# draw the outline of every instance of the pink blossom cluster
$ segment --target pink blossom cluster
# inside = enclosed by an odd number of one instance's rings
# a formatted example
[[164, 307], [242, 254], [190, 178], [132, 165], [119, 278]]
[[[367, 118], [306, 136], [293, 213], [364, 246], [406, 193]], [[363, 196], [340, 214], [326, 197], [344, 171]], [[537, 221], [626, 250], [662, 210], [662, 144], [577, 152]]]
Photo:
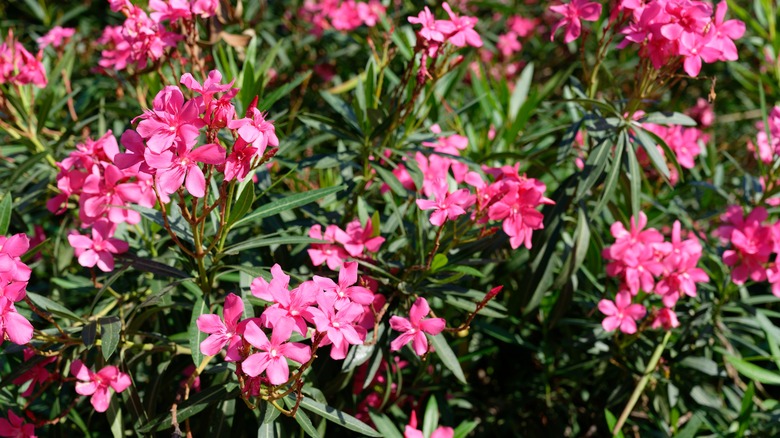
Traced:
[[618, 9], [629, 15], [629, 24], [620, 31], [625, 37], [618, 47], [625, 47], [632, 43], [638, 44], [640, 56], [650, 60], [654, 68], [658, 70], [670, 65], [676, 70], [681, 60], [684, 71], [691, 76], [698, 76], [703, 63], [713, 63], [717, 61], [733, 61], [738, 59], [738, 53], [734, 40], [741, 38], [745, 31], [745, 24], [738, 20], [725, 20], [727, 9], [727, 1], [721, 1], [714, 9], [710, 3], [698, 0], [621, 0]]
[[780, 106], [774, 106], [767, 116], [767, 125], [762, 121], [756, 122], [756, 127], [757, 131], [755, 144], [748, 142], [748, 148], [753, 151], [757, 151], [758, 158], [765, 163], [770, 163], [774, 160], [776, 156], [780, 155]]
[[108, 409], [113, 392], [120, 393], [129, 387], [132, 383], [130, 376], [111, 365], [103, 367], [100, 371], [95, 372], [88, 368], [81, 360], [75, 360], [71, 365], [71, 373], [78, 380], [75, 389], [78, 394], [86, 396], [91, 396], [90, 402], [97, 412], [104, 412]]
[[[479, 224], [486, 224], [490, 221], [501, 221], [503, 230], [510, 238], [510, 244], [514, 250], [523, 244], [530, 249], [533, 230], [543, 229], [543, 214], [536, 209], [541, 205], [554, 203], [544, 196], [546, 188], [542, 181], [519, 174], [519, 164], [497, 168], [482, 166], [483, 170], [492, 180], [475, 171], [469, 171], [468, 166], [455, 158], [469, 145], [466, 137], [455, 135], [439, 137], [436, 142], [423, 142], [424, 146], [432, 147], [434, 153], [426, 155], [418, 151], [413, 158], [423, 177], [422, 186], [418, 188], [405, 164], [401, 162], [392, 172], [406, 189], [418, 191], [429, 199], [419, 199], [415, 202], [421, 210], [433, 210], [430, 219], [431, 225], [440, 226], [470, 212], [471, 219]], [[453, 185], [464, 184], [471, 187], [452, 190]], [[436, 133], [441, 132], [439, 127], [435, 125], [432, 130]]]
[[745, 217], [741, 206], [730, 206], [721, 217], [722, 225], [714, 232], [724, 244], [730, 244], [730, 248], [725, 250], [722, 257], [725, 264], [732, 268], [731, 277], [734, 283], [740, 285], [749, 280], [756, 282], [768, 281], [772, 286], [773, 295], [780, 297], [780, 257], [776, 257], [780, 252], [780, 221], [768, 222], [769, 213], [765, 207], [755, 207]]
[[114, 159], [119, 151], [117, 142], [110, 130], [98, 140], [89, 139], [77, 145], [67, 158], [57, 164], [60, 170], [57, 176], [57, 186], [60, 193], [47, 202], [47, 208], [53, 213], [62, 215], [69, 207], [69, 200], [74, 199], [77, 204], [79, 220], [82, 227], [90, 229], [88, 235], [83, 235], [74, 230], [69, 234], [68, 239], [76, 254], [81, 265], [87, 267], [97, 267], [103, 271], [108, 272], [114, 269], [114, 255], [126, 252], [129, 248], [127, 243], [114, 237], [117, 225], [122, 223], [137, 224], [140, 220], [140, 214], [127, 208], [131, 203], [153, 208], [155, 201], [150, 178], [143, 179], [134, 173], [122, 170], [114, 164]]
[[[57, 373], [53, 373], [48, 370], [46, 366], [57, 361], [57, 357], [51, 356], [47, 357], [43, 357], [32, 366], [13, 380], [12, 383], [20, 387], [29, 381], [29, 385], [20, 395], [26, 398], [32, 396], [36, 388], [45, 385], [46, 383], [56, 381], [59, 377]], [[37, 354], [33, 348], [26, 348], [23, 352], [24, 362], [30, 362]]]
[[122, 25], [116, 26], [107, 26], [98, 40], [99, 44], [106, 46], [102, 51], [98, 65], [104, 69], [123, 70], [130, 66], [137, 70], [142, 69], [162, 58], [167, 49], [174, 49], [183, 36], [167, 30], [162, 21], [170, 18], [171, 14], [177, 14], [185, 4], [189, 6], [190, 2], [173, 0], [166, 2], [152, 0], [149, 6], [153, 4], [161, 8], [150, 15], [140, 7], [134, 5], [128, 0], [111, 0], [111, 9], [124, 14], [126, 18]]
[[8, 411], [8, 419], [0, 418], [0, 437], [19, 438], [36, 438], [34, 426], [33, 424], [25, 423], [23, 417], [16, 415], [10, 408]]
[[41, 37], [36, 40], [41, 50], [49, 46], [56, 48], [62, 47], [75, 34], [76, 30], [75, 28], [64, 28], [60, 26], [54, 26], [51, 30]]
[[356, 219], [347, 224], [346, 231], [333, 224], [327, 226], [324, 232], [319, 224], [314, 225], [309, 231], [309, 238], [323, 240], [328, 243], [315, 243], [307, 250], [314, 266], [325, 264], [332, 270], [339, 269], [349, 258], [363, 259], [368, 258], [370, 253], [377, 253], [385, 239], [378, 235], [374, 235], [372, 219], [368, 217], [365, 226], [361, 225], [360, 220]]
[[41, 50], [35, 56], [25, 49], [24, 46], [15, 39], [12, 30], [9, 30], [7, 38], [0, 46], [0, 84], [9, 84], [17, 86], [32, 84], [40, 88], [45, 87], [48, 83], [45, 69], [42, 63], [43, 50]]
[[14, 304], [24, 299], [26, 295], [26, 290], [31, 274], [31, 269], [21, 260], [21, 256], [26, 253], [29, 248], [29, 238], [23, 234], [18, 234], [8, 237], [0, 235], [0, 343], [7, 339], [18, 345], [27, 344], [33, 337], [33, 326], [25, 317], [18, 313]]
[[[268, 146], [275, 147], [279, 145], [272, 122], [265, 119], [265, 115], [257, 109], [255, 100], [243, 118], [237, 118], [235, 108], [231, 102], [239, 90], [232, 87], [232, 83], [222, 84], [222, 75], [214, 69], [201, 85], [190, 73], [182, 75], [181, 83], [197, 96], [187, 100], [178, 86], [167, 86], [156, 95], [152, 108], [136, 118], [139, 122], [136, 129], [124, 131], [121, 141], [127, 152], [116, 155], [118, 167], [154, 178], [156, 188], [162, 202], [168, 202], [168, 196], [179, 191], [183, 187], [193, 196], [200, 198], [205, 195], [206, 187], [205, 169], [214, 169], [224, 173], [225, 181], [236, 180], [243, 181], [252, 169], [258, 166]], [[223, 127], [233, 131], [235, 141], [229, 154], [218, 142], [217, 134]], [[201, 145], [200, 139], [202, 133], [206, 134], [207, 144]]]
[[[695, 160], [701, 153], [701, 144], [705, 143], [709, 141], [709, 135], [695, 127], [685, 127], [677, 125], [664, 126], [645, 122], [642, 126], [648, 131], [654, 133], [664, 141], [674, 153], [675, 158], [681, 167], [687, 169], [692, 169], [695, 165]], [[649, 159], [643, 149], [638, 149], [638, 158], [645, 167], [652, 167]], [[676, 166], [669, 166], [671, 184], [675, 184], [679, 178]], [[665, 149], [659, 145], [655, 145], [661, 155], [665, 155]]]
[[417, 49], [423, 52], [423, 64], [425, 64], [425, 57], [436, 58], [444, 44], [448, 43], [456, 47], [481, 47], [483, 43], [481, 38], [474, 28], [478, 20], [474, 17], [456, 14], [447, 2], [443, 2], [441, 6], [447, 13], [450, 19], [437, 19], [427, 6], [415, 17], [408, 17], [408, 23], [421, 25], [422, 29], [417, 32]]
[[386, 9], [379, 0], [370, 0], [366, 2], [351, 0], [306, 0], [303, 5], [298, 11], [298, 16], [312, 26], [311, 32], [320, 37], [325, 30], [333, 29], [342, 32], [353, 31], [361, 26], [374, 27], [386, 13]]
[[538, 26], [539, 20], [535, 19], [526, 18], [519, 15], [514, 15], [506, 20], [506, 32], [499, 35], [496, 47], [503, 58], [508, 58], [522, 50], [522, 44], [521, 39], [532, 35]]
[[[203, 354], [215, 355], [227, 347], [226, 360], [237, 362], [237, 373], [244, 378], [245, 392], [256, 396], [262, 384], [279, 385], [289, 382], [290, 374], [287, 358], [299, 364], [307, 363], [319, 347], [331, 345], [330, 357], [335, 360], [345, 359], [348, 348], [352, 345], [360, 345], [364, 342], [368, 328], [373, 328], [375, 295], [370, 289], [362, 285], [366, 281], [358, 282], [357, 262], [346, 262], [339, 272], [338, 281], [316, 275], [290, 290], [290, 277], [284, 273], [278, 264], [271, 268], [272, 277], [270, 282], [262, 278], [255, 279], [250, 288], [252, 295], [270, 303], [259, 317], [241, 320], [244, 304], [240, 297], [230, 293], [225, 300], [223, 318], [215, 314], [203, 314], [197, 320], [198, 329], [210, 335], [199, 345]], [[289, 341], [294, 332], [303, 337], [312, 339], [312, 345]], [[383, 299], [376, 303], [383, 306]]]
[[671, 241], [667, 241], [659, 231], [653, 228], [647, 228], [647, 216], [641, 212], [638, 218], [632, 217], [629, 230], [620, 221], [611, 225], [611, 233], [615, 240], [613, 244], [604, 248], [602, 255], [608, 262], [606, 269], [608, 275], [619, 279], [620, 285], [615, 301], [604, 299], [598, 303], [599, 310], [607, 316], [601, 324], [607, 332], [619, 328], [623, 333], [631, 334], [637, 332], [636, 321], [644, 317], [646, 313], [646, 307], [640, 303], [632, 303], [632, 298], [640, 301], [645, 299], [645, 294], [657, 294], [661, 299], [664, 308], [657, 310], [652, 324], [652, 328], [663, 327], [667, 329], [680, 325], [673, 309], [679, 298], [686, 296], [695, 297], [697, 293], [696, 284], [710, 280], [705, 271], [697, 267], [702, 254], [702, 246], [694, 236], [683, 240], [680, 222], [675, 220], [672, 230]]

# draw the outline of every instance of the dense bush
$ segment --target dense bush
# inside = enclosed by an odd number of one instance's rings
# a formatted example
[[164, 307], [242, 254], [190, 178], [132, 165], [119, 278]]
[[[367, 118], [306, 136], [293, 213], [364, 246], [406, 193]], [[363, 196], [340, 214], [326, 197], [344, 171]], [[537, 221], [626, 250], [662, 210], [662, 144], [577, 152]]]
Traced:
[[0, 4], [0, 247], [0, 436], [135, 435], [464, 437], [469, 436], [770, 436], [778, 434], [780, 367], [780, 196], [780, 42], [775, 2], [758, 0], [749, 5], [689, 0], [408, 2], [400, 0], [271, 2], [235, 0], [181, 0], [54, 2], [27, 0]]

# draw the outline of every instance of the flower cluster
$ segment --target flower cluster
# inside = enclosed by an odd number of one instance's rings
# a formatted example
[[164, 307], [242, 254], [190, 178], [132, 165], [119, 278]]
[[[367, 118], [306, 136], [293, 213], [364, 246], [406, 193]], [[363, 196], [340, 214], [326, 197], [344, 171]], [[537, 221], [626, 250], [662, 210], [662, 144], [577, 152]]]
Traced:
[[368, 257], [368, 253], [376, 253], [385, 240], [375, 232], [371, 218], [368, 218], [364, 227], [357, 218], [348, 224], [345, 231], [335, 225], [328, 225], [323, 233], [321, 225], [314, 225], [309, 231], [309, 237], [329, 242], [312, 244], [308, 252], [314, 266], [325, 264], [332, 270], [339, 269], [349, 257], [359, 259]]
[[[183, 7], [204, 3], [199, 1], [192, 2], [171, 0], [169, 3], [157, 0], [151, 0], [150, 5], [155, 11], [151, 15], [138, 6], [134, 5], [128, 0], [111, 0], [111, 7], [113, 11], [122, 13], [126, 18], [122, 25], [116, 26], [107, 26], [97, 42], [107, 47], [101, 51], [101, 58], [98, 63], [100, 67], [105, 69], [124, 70], [129, 66], [137, 70], [143, 69], [162, 58], [167, 49], [175, 48], [183, 36], [167, 30], [162, 20], [180, 16], [183, 12]], [[212, 0], [208, 0], [206, 7], [206, 11], [215, 9], [216, 5], [211, 6]], [[191, 10], [187, 7], [187, 13], [191, 14]]]
[[[497, 168], [482, 166], [482, 171], [492, 179], [470, 170], [467, 165], [455, 158], [468, 146], [467, 138], [456, 134], [438, 138], [436, 142], [424, 142], [423, 145], [433, 148], [433, 153], [427, 156], [421, 152], [417, 152], [414, 157], [415, 164], [423, 176], [421, 187], [417, 187], [406, 165], [401, 163], [392, 171], [404, 187], [411, 190], [419, 190], [421, 194], [430, 199], [417, 199], [417, 206], [423, 210], [433, 210], [430, 219], [432, 225], [441, 226], [471, 211], [471, 220], [484, 225], [489, 221], [502, 221], [502, 228], [510, 238], [510, 244], [514, 250], [522, 245], [531, 248], [532, 231], [543, 228], [543, 214], [536, 209], [541, 205], [554, 203], [544, 196], [547, 187], [542, 182], [519, 173], [519, 164]], [[469, 188], [450, 189], [462, 183], [470, 186], [473, 192]], [[442, 132], [437, 125], [432, 129], [436, 133]], [[409, 157], [402, 157], [408, 161]]]
[[90, 369], [79, 360], [75, 360], [71, 365], [71, 373], [79, 380], [76, 384], [76, 392], [81, 395], [87, 396], [91, 396], [90, 402], [97, 412], [104, 412], [108, 409], [112, 394], [111, 390], [119, 394], [133, 384], [129, 375], [120, 371], [116, 366], [106, 366], [96, 373]]
[[780, 106], [774, 106], [767, 116], [767, 126], [762, 120], [756, 123], [757, 132], [755, 145], [751, 142], [748, 143], [749, 150], [758, 151], [758, 157], [765, 163], [770, 163], [774, 160], [776, 156], [780, 155]]
[[658, 230], [651, 228], [645, 229], [648, 220], [644, 213], [640, 213], [638, 218], [632, 217], [630, 229], [626, 229], [622, 223], [616, 221], [611, 227], [611, 233], [616, 242], [604, 249], [602, 255], [608, 262], [606, 270], [609, 276], [619, 278], [620, 284], [615, 301], [604, 299], [599, 302], [598, 307], [607, 316], [602, 323], [605, 330], [612, 331], [619, 327], [622, 332], [630, 334], [637, 332], [636, 321], [646, 315], [646, 307], [640, 303], [632, 304], [632, 299], [642, 300], [646, 297], [639, 292], [659, 295], [665, 308], [658, 311], [653, 322], [653, 327], [662, 326], [667, 329], [679, 325], [673, 309], [679, 298], [686, 296], [697, 296], [696, 283], [709, 281], [708, 275], [697, 266], [702, 253], [702, 246], [695, 237], [683, 239], [679, 221], [675, 221], [672, 230], [671, 241], [665, 241], [664, 237]]
[[68, 201], [73, 198], [77, 201], [79, 218], [82, 227], [91, 227], [91, 237], [72, 231], [68, 238], [82, 266], [93, 267], [97, 265], [100, 270], [107, 272], [114, 269], [114, 255], [126, 252], [129, 248], [127, 243], [114, 237], [117, 225], [122, 223], [137, 224], [140, 220], [140, 214], [125, 207], [134, 204], [151, 207], [156, 204], [150, 178], [143, 179], [136, 174], [122, 170], [114, 164], [114, 159], [119, 151], [117, 142], [110, 130], [98, 140], [89, 139], [77, 145], [67, 158], [56, 164], [60, 170], [57, 176], [57, 187], [60, 193], [48, 201], [47, 207], [52, 213], [63, 214], [69, 207]]
[[619, 9], [630, 15], [629, 24], [619, 32], [626, 38], [618, 47], [624, 47], [632, 43], [640, 45], [639, 56], [649, 59], [655, 69], [659, 70], [667, 66], [672, 66], [672, 72], [678, 68], [681, 60], [685, 72], [691, 76], [697, 76], [701, 70], [702, 62], [711, 63], [718, 61], [733, 61], [738, 59], [738, 53], [733, 40], [741, 38], [745, 31], [745, 24], [738, 20], [724, 20], [727, 10], [727, 1], [721, 1], [714, 10], [709, 3], [697, 0], [653, 0], [646, 2], [631, 0], [622, 0], [619, 5]]
[[[326, 277], [315, 276], [290, 290], [289, 279], [278, 264], [273, 266], [271, 282], [259, 278], [255, 279], [250, 288], [252, 295], [270, 303], [259, 317], [240, 320], [244, 310], [244, 304], [240, 297], [230, 293], [225, 300], [223, 318], [215, 314], [203, 314], [197, 320], [198, 329], [210, 335], [200, 344], [201, 351], [207, 355], [216, 355], [227, 346], [226, 360], [238, 362], [237, 372], [245, 384], [244, 391], [251, 395], [257, 395], [261, 384], [281, 385], [289, 381], [291, 375], [286, 358], [301, 364], [307, 364], [318, 347], [331, 345], [330, 357], [335, 360], [345, 359], [349, 345], [362, 345], [368, 329], [374, 325], [372, 306], [375, 300], [374, 293], [369, 289], [358, 284], [357, 262], [346, 262], [341, 269], [337, 283]], [[289, 342], [294, 333], [312, 339], [312, 344], [308, 346], [299, 342]]]
[[35, 432], [33, 424], [25, 423], [23, 417], [16, 415], [10, 408], [8, 411], [8, 419], [0, 418], [0, 437], [23, 438], [36, 438]]
[[776, 256], [780, 253], [780, 222], [768, 223], [768, 211], [763, 207], [756, 207], [745, 217], [741, 206], [730, 206], [721, 217], [722, 225], [716, 230], [716, 234], [724, 244], [730, 243], [731, 247], [723, 252], [723, 260], [726, 265], [732, 267], [731, 276], [733, 283], [740, 285], [749, 280], [756, 282], [769, 281], [772, 285], [772, 293], [780, 298], [780, 259]]
[[366, 2], [351, 0], [306, 0], [303, 5], [298, 11], [298, 16], [312, 26], [311, 31], [315, 36], [321, 36], [325, 30], [333, 29], [342, 32], [348, 32], [356, 29], [361, 26], [374, 27], [382, 16], [386, 15], [386, 9], [379, 0], [370, 0]]
[[409, 23], [422, 25], [422, 29], [417, 32], [418, 42], [417, 40], [418, 49], [431, 58], [436, 58], [444, 44], [448, 43], [456, 47], [481, 47], [483, 43], [481, 38], [474, 28], [478, 20], [474, 17], [455, 14], [447, 2], [443, 2], [441, 6], [447, 13], [450, 19], [437, 19], [427, 6], [415, 17], [408, 17]]
[[42, 88], [46, 86], [48, 82], [45, 69], [42, 63], [43, 52], [39, 51], [35, 56], [25, 49], [23, 45], [14, 38], [13, 32], [10, 29], [7, 38], [0, 46], [0, 84], [9, 84], [19, 86], [26, 85], [31, 83], [37, 87]]
[[31, 269], [21, 260], [21, 256], [29, 250], [29, 238], [23, 234], [17, 234], [9, 237], [0, 236], [0, 343], [7, 339], [16, 344], [21, 345], [27, 344], [32, 339], [33, 331], [33, 326], [26, 318], [18, 313], [14, 304], [24, 299], [26, 295], [26, 288], [31, 276]]
[[[168, 196], [179, 191], [184, 186], [191, 195], [200, 198], [204, 197], [207, 185], [204, 170], [199, 164], [223, 172], [225, 181], [237, 179], [242, 182], [252, 169], [260, 165], [268, 146], [277, 147], [278, 142], [272, 122], [265, 120], [264, 114], [256, 109], [256, 100], [243, 118], [236, 118], [235, 109], [231, 101], [238, 91], [231, 83], [222, 85], [222, 75], [217, 71], [211, 71], [202, 85], [188, 73], [182, 76], [181, 83], [199, 96], [185, 100], [182, 90], [176, 86], [167, 86], [156, 95], [152, 108], [136, 118], [141, 120], [135, 130], [126, 130], [122, 137], [122, 143], [128, 151], [117, 155], [117, 163], [120, 168], [132, 170], [155, 180], [155, 186], [162, 202], [168, 202]], [[232, 130], [236, 139], [227, 157], [226, 149], [218, 143], [217, 132], [226, 127]], [[199, 146], [201, 133], [204, 128], [208, 143]]]
[[60, 26], [54, 26], [51, 30], [41, 37], [39, 37], [36, 41], [41, 49], [51, 46], [55, 48], [59, 48], [66, 44], [75, 33], [77, 29], [73, 28], [64, 28]]

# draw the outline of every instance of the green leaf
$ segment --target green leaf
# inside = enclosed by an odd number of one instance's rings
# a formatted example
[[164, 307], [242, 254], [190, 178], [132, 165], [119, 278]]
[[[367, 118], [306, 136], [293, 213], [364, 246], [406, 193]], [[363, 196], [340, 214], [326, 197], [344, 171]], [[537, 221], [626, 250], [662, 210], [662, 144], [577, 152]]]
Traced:
[[121, 322], [119, 316], [100, 317], [98, 321], [101, 327], [101, 348], [104, 359], [107, 361], [114, 352], [119, 344], [121, 331]]
[[277, 422], [272, 422], [268, 423], [262, 423], [258, 429], [257, 438], [283, 438], [283, 434], [281, 428], [281, 424]]
[[398, 179], [391, 171], [386, 169], [382, 167], [379, 164], [371, 162], [371, 166], [376, 170], [380, 177], [389, 187], [396, 195], [403, 197], [407, 197], [407, 191], [402, 184]]
[[642, 175], [635, 149], [629, 147], [625, 149], [628, 157], [628, 164], [629, 172], [628, 176], [630, 185], [630, 196], [631, 200], [632, 216], [637, 217], [640, 209], [641, 189]]
[[251, 208], [254, 201], [254, 184], [249, 184], [244, 187], [232, 208], [227, 224], [230, 226], [244, 216]]
[[[167, 207], [168, 211], [167, 216], [171, 230], [175, 233], [177, 237], [186, 241], [191, 244], [194, 244], [194, 238], [188, 223], [179, 213], [178, 206], [171, 202]], [[129, 204], [124, 207], [138, 212], [145, 218], [165, 228], [165, 221], [160, 211], [138, 205]]]
[[4, 195], [2, 200], [0, 203], [0, 235], [6, 235], [8, 231], [10, 223], [12, 211], [12, 197], [10, 192]]
[[67, 318], [76, 321], [83, 321], [82, 318], [60, 304], [38, 294], [27, 291], [26, 296], [38, 307], [55, 315]]
[[727, 362], [731, 363], [738, 372], [749, 378], [764, 384], [780, 385], [780, 375], [776, 372], [770, 371], [752, 363], [743, 360], [734, 356], [728, 355], [723, 356]]
[[474, 276], [479, 278], [483, 278], [486, 276], [482, 272], [475, 268], [470, 266], [460, 265], [449, 265], [444, 268], [445, 271], [452, 271]]
[[437, 253], [434, 257], [431, 264], [431, 269], [430, 267], [431, 272], [436, 272], [446, 266], [449, 260], [448, 260], [447, 256], [441, 253]]
[[163, 263], [158, 262], [151, 259], [142, 258], [130, 253], [124, 253], [116, 256], [118, 260], [125, 262], [137, 270], [144, 272], [149, 272], [161, 276], [182, 279], [192, 278], [192, 276], [176, 268]]
[[[239, 389], [236, 383], [230, 382], [230, 383], [212, 386], [193, 395], [179, 405], [176, 412], [177, 416], [177, 421], [181, 422], [204, 410], [209, 406], [217, 403], [223, 400], [234, 398], [238, 395]], [[171, 428], [171, 413], [167, 412], [156, 417], [137, 429], [138, 433], [147, 433], [169, 429]]]
[[430, 436], [438, 426], [440, 417], [439, 410], [435, 395], [430, 396], [425, 409], [422, 432], [424, 436]]
[[313, 202], [331, 194], [336, 193], [346, 188], [346, 185], [338, 185], [340, 186], [328, 187], [305, 192], [288, 195], [260, 207], [248, 215], [238, 220], [234, 223], [234, 227], [247, 223], [278, 214], [285, 211]]
[[669, 182], [670, 172], [666, 161], [659, 151], [658, 152], [657, 144], [648, 134], [645, 129], [635, 125], [633, 131], [635, 137], [646, 152], [656, 170], [662, 175], [667, 183]]
[[261, 111], [261, 112], [269, 110], [273, 104], [283, 97], [289, 95], [291, 91], [299, 85], [313, 73], [309, 71], [298, 75], [291, 81], [286, 83], [269, 94], [263, 97], [262, 101], [258, 105], [257, 109]]
[[199, 316], [206, 312], [207, 308], [201, 291], [194, 305], [188, 330], [188, 335], [189, 345], [193, 361], [196, 367], [200, 365], [204, 357], [200, 349], [200, 344], [207, 337], [206, 333], [200, 331], [197, 325], [197, 320]]
[[704, 422], [704, 414], [700, 411], [696, 411], [690, 419], [686, 424], [684, 428], [674, 437], [677, 438], [692, 438], [696, 437], [699, 430]]
[[[616, 424], [617, 423], [617, 419], [609, 410], [605, 409], [604, 412], [609, 432], [613, 431]], [[618, 433], [613, 437], [618, 438], [623, 438], [624, 436], [622, 432], [623, 431], [618, 431]]]
[[[315, 438], [319, 438], [319, 434], [306, 413], [299, 409], [298, 409], [294, 417], [296, 421], [301, 427], [304, 432], [309, 436]], [[284, 401], [288, 409], [292, 409], [295, 404], [295, 399], [285, 398]]]
[[524, 104], [527, 99], [533, 77], [534, 69], [533, 63], [529, 63], [523, 70], [518, 79], [515, 85], [515, 88], [510, 99], [508, 111], [509, 121], [514, 122], [522, 105]]
[[461, 382], [465, 384], [467, 383], [466, 379], [460, 364], [457, 358], [446, 339], [444, 337], [440, 332], [438, 335], [430, 337], [432, 344], [436, 351], [436, 353], [441, 360], [445, 367], [452, 371], [456, 378]]
[[753, 400], [755, 393], [755, 384], [751, 381], [745, 391], [742, 401], [738, 419], [739, 423], [739, 428], [736, 434], [737, 438], [743, 437], [751, 423], [751, 414], [754, 405]]
[[391, 419], [387, 415], [373, 412], [369, 412], [370, 417], [377, 430], [380, 432], [383, 437], [388, 438], [403, 438], [403, 435], [399, 431]]
[[457, 428], [456, 427], [453, 434], [453, 438], [464, 438], [468, 437], [473, 430], [479, 425], [479, 422], [474, 420], [467, 420], [459, 424]]
[[678, 112], [655, 112], [649, 114], [641, 120], [641, 123], [649, 123], [665, 125], [678, 125], [690, 127], [697, 126], [697, 122], [689, 116]]
[[95, 341], [97, 332], [97, 324], [94, 320], [83, 327], [81, 337], [84, 345], [88, 350], [92, 347]]
[[[366, 424], [354, 417], [325, 404], [317, 402], [308, 397], [304, 397], [300, 403], [300, 407], [309, 411], [350, 430], [357, 432], [361, 434], [373, 437], [381, 437], [384, 436]], [[290, 394], [291, 399], [295, 400], [295, 396]]]
[[229, 247], [224, 250], [224, 254], [236, 254], [243, 250], [274, 245], [293, 244], [301, 244], [324, 243], [324, 241], [303, 236], [261, 237], [249, 240]]

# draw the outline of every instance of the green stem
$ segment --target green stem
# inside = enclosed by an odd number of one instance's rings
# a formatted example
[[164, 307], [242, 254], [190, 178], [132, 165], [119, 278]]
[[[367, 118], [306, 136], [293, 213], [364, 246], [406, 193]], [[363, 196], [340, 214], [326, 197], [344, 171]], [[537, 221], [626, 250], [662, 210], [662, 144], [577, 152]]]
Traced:
[[622, 428], [648, 383], [651, 375], [655, 370], [663, 352], [671, 336], [671, 331], [667, 331], [661, 343], [656, 348], [642, 376], [620, 416], [612, 431], [612, 437], [616, 436], [620, 433]]

